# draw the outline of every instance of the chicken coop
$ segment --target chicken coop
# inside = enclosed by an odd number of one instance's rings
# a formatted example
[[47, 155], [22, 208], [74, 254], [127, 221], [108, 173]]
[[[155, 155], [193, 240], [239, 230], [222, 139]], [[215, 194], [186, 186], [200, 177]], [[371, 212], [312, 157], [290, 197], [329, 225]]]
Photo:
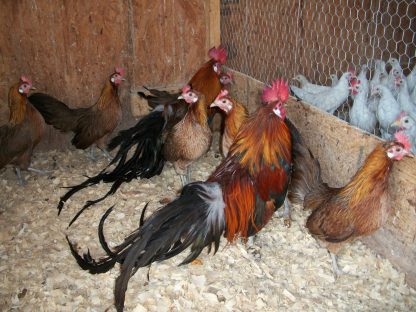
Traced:
[[[416, 74], [416, 2], [409, 0], [330, 0], [254, 0], [88, 1], [6, 0], [0, 2], [0, 73], [0, 142], [6, 142], [6, 128], [11, 119], [11, 88], [22, 76], [29, 77], [35, 90], [55, 97], [72, 109], [87, 108], [96, 103], [112, 71], [126, 78], [118, 86], [121, 119], [109, 138], [116, 136], [121, 130], [130, 129], [151, 112], [147, 101], [137, 94], [147, 87], [172, 93], [180, 90], [209, 58], [207, 50], [221, 45], [228, 52], [223, 71], [232, 73], [233, 84], [229, 86], [229, 94], [254, 114], [261, 105], [262, 89], [279, 76], [295, 87], [303, 87], [291, 78], [302, 74], [311, 84], [333, 88], [347, 71], [359, 73], [363, 65], [368, 67], [369, 97], [374, 95], [371, 83], [376, 75], [378, 61], [386, 62], [386, 80], [399, 65], [401, 80]], [[217, 254], [203, 252], [191, 264], [180, 266], [182, 255], [144, 267], [131, 276], [126, 294], [125, 311], [310, 311], [411, 311], [416, 309], [416, 160], [409, 156], [394, 164], [388, 185], [392, 210], [384, 226], [374, 233], [347, 244], [340, 250], [339, 263], [347, 273], [335, 280], [327, 250], [304, 228], [309, 212], [294, 204], [291, 225], [288, 229], [278, 217], [273, 217], [249, 245], [244, 240], [229, 244], [223, 237]], [[93, 162], [83, 149], [72, 145], [74, 133], [61, 131], [48, 124], [32, 156], [31, 167], [45, 170], [44, 174], [22, 171], [27, 183], [24, 187], [19, 185], [11, 163], [0, 168], [0, 281], [0, 305], [4, 311], [114, 311], [114, 285], [120, 270], [119, 264], [104, 274], [91, 274], [81, 268], [72, 255], [67, 241], [73, 242], [78, 250], [99, 258], [112, 252], [101, 248], [103, 236], [97, 235], [97, 228], [103, 231], [110, 247], [118, 244], [142, 223], [142, 211], [149, 215], [179, 193], [181, 182], [175, 173], [176, 167], [167, 162], [163, 170], [151, 178], [129, 179], [104, 200], [90, 207], [68, 228], [68, 223], [84, 204], [105, 194], [110, 187], [105, 183], [89, 186], [69, 198], [59, 215], [56, 208], [68, 188], [108, 169], [109, 159], [100, 156]], [[290, 96], [286, 104], [287, 116], [298, 129], [305, 143], [320, 163], [322, 180], [332, 187], [341, 187], [348, 183], [374, 148], [383, 140], [380, 121], [370, 133], [354, 125], [350, 113], [356, 100], [348, 96], [330, 113], [295, 96]], [[217, 113], [211, 126], [213, 137], [210, 149], [192, 165], [192, 181], [205, 181], [221, 162], [219, 143], [224, 124]], [[100, 217], [112, 206], [114, 211], [105, 220]], [[6, 151], [5, 143], [1, 145], [0, 165]], [[409, 133], [410, 141], [416, 144], [416, 132]], [[416, 117], [416, 86], [415, 88], [413, 101]], [[400, 80], [394, 75], [393, 84]]]

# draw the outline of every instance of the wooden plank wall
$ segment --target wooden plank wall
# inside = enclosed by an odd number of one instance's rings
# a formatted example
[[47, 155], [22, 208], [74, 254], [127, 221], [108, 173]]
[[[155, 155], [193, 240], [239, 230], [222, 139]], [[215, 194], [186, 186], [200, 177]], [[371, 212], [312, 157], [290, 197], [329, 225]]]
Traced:
[[[130, 105], [135, 103], [135, 92], [141, 85], [156, 86], [180, 85], [189, 79], [197, 67], [207, 59], [207, 51], [211, 46], [219, 44], [219, 0], [129, 0], [87, 1], [65, 0], [52, 1], [44, 0], [25, 0], [19, 1], [5, 0], [0, 2], [0, 124], [8, 119], [7, 95], [10, 85], [15, 83], [20, 75], [24, 74], [31, 78], [38, 91], [45, 92], [62, 100], [72, 107], [86, 107], [92, 105], [98, 97], [103, 84], [115, 66], [124, 66], [127, 71], [127, 82], [121, 88], [121, 98], [123, 105], [124, 122], [120, 127], [125, 127], [131, 120]], [[69, 140], [50, 128], [43, 145], [54, 148], [63, 148]]]
[[[292, 122], [296, 125], [308, 146], [320, 162], [324, 181], [331, 186], [338, 187], [345, 185], [363, 163], [366, 157], [381, 140], [376, 137], [364, 132], [333, 116], [323, 112], [310, 105], [298, 102], [291, 98], [288, 102], [287, 108], [288, 116]], [[393, 210], [386, 225], [373, 235], [363, 239], [364, 243], [381, 255], [387, 258], [398, 268], [406, 274], [406, 280], [410, 286], [416, 287], [416, 269], [414, 265], [416, 258], [416, 159], [407, 158], [396, 163], [389, 181], [391, 200]], [[235, 82], [230, 94], [242, 103], [246, 104], [251, 112], [257, 108], [264, 83], [239, 72], [234, 72]]]

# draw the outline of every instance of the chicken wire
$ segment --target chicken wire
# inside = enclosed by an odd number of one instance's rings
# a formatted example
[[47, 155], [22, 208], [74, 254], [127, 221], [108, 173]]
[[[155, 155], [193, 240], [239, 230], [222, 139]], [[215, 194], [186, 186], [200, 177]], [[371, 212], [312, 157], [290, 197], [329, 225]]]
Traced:
[[[411, 0], [402, 1], [368, 0], [334, 0], [330, 1], [318, 0], [221, 0], [221, 41], [229, 53], [228, 65], [232, 68], [264, 82], [268, 82], [272, 79], [279, 76], [291, 78], [298, 74], [303, 74], [313, 83], [331, 85], [330, 74], [339, 76], [353, 66], [358, 71], [361, 64], [367, 64], [372, 72], [375, 59], [387, 60], [393, 57], [399, 60], [405, 75], [409, 73], [415, 62], [416, 2]], [[347, 121], [351, 104], [350, 100], [339, 108], [335, 115]]]

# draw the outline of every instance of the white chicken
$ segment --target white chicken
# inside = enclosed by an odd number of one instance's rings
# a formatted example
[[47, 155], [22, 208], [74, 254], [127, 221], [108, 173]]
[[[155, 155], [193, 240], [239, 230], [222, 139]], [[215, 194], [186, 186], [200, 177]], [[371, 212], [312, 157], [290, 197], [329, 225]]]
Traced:
[[352, 107], [350, 111], [350, 123], [355, 126], [361, 129], [370, 133], [374, 134], [377, 122], [377, 120], [374, 111], [370, 110], [367, 102], [369, 90], [369, 83], [366, 77], [362, 75], [362, 80], [358, 79], [357, 83], [353, 87], [351, 91], [352, 94], [355, 94], [355, 98]]
[[413, 102], [409, 93], [406, 77], [402, 76], [397, 79], [397, 82], [399, 86], [399, 90], [398, 97], [397, 99], [399, 104], [400, 104], [401, 110], [409, 114], [412, 118], [416, 119], [416, 104]]
[[298, 74], [292, 79], [298, 81], [300, 84], [300, 88], [305, 91], [312, 93], [318, 93], [324, 91], [326, 91], [330, 89], [330, 87], [328, 86], [319, 85], [311, 83], [304, 75]]
[[335, 74], [330, 74], [331, 83], [331, 87], [335, 86], [338, 82], [339, 80], [337, 75]]
[[314, 93], [308, 92], [300, 88], [291, 85], [291, 89], [295, 96], [331, 114], [333, 114], [337, 108], [343, 104], [348, 98], [350, 92], [349, 83], [355, 75], [350, 72], [345, 72], [340, 78], [337, 84], [329, 89], [318, 93]]
[[388, 74], [385, 68], [386, 65], [384, 61], [380, 60], [375, 60], [375, 69], [370, 84], [370, 88], [372, 88], [376, 85], [384, 82], [387, 78]]
[[379, 122], [380, 130], [383, 139], [389, 140], [391, 137], [390, 125], [396, 120], [399, 115], [401, 111], [399, 104], [393, 96], [390, 90], [386, 87], [380, 84], [374, 86], [371, 96], [380, 96], [379, 104], [378, 105], [376, 115]]
[[[365, 84], [366, 85], [365, 88], [369, 89], [368, 84], [368, 80], [367, 78], [368, 66], [365, 64], [364, 63], [361, 67], [361, 70], [358, 76], [357, 77], [361, 84]], [[352, 100], [355, 100], [355, 92], [351, 92], [350, 98], [351, 96]]]
[[416, 120], [407, 114], [405, 113], [401, 113], [397, 119], [393, 122], [391, 126], [394, 127], [398, 128], [404, 132], [408, 137], [411, 144], [411, 153], [415, 154], [416, 156]]
[[413, 92], [416, 86], [416, 65], [415, 65], [412, 70], [406, 78], [409, 91], [409, 93], [412, 93], [412, 90]]

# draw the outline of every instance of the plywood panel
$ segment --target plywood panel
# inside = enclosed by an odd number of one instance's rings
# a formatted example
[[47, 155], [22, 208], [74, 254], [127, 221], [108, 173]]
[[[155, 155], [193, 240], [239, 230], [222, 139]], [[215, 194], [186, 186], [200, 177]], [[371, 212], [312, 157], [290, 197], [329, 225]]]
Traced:
[[[295, 100], [291, 98], [288, 102], [287, 107], [288, 117], [296, 125], [305, 141], [321, 165], [323, 180], [331, 186], [337, 187], [345, 185], [351, 178], [363, 163], [366, 157], [380, 141], [380, 139], [364, 132], [333, 116], [323, 112], [310, 105]], [[416, 199], [416, 159], [407, 158], [395, 164], [389, 182], [392, 208], [393, 210], [386, 225], [373, 235], [363, 240], [368, 246], [391, 261], [397, 267], [406, 274], [407, 281], [411, 286], [416, 287], [416, 271], [414, 264], [416, 257]], [[231, 94], [247, 105], [250, 111], [255, 110], [259, 102], [259, 97], [264, 84], [246, 75], [236, 72], [234, 74], [239, 84], [234, 85]]]

